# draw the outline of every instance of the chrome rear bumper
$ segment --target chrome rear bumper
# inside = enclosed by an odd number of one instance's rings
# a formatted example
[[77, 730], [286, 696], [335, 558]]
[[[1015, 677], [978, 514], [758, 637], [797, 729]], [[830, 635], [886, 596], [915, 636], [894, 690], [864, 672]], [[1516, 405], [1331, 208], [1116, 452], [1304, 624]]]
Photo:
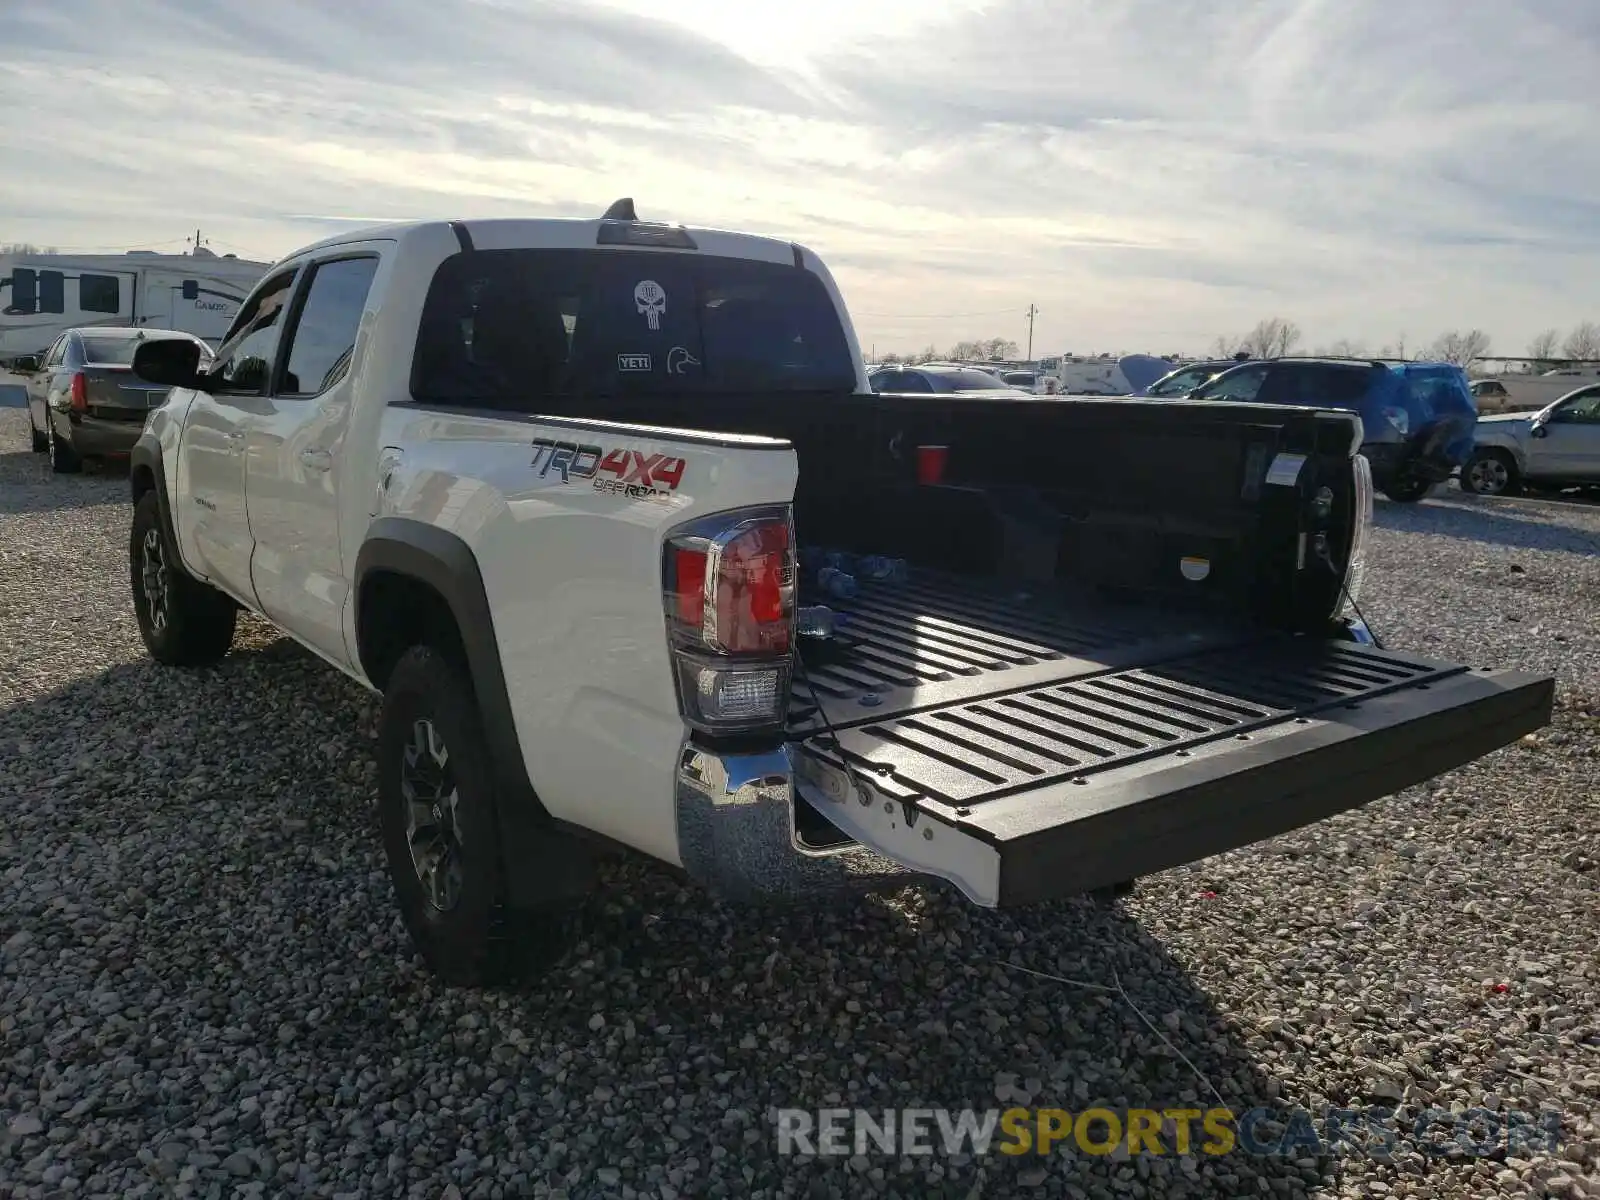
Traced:
[[926, 878], [854, 842], [839, 848], [808, 847], [798, 828], [792, 759], [788, 748], [752, 754], [720, 754], [690, 745], [681, 753], [677, 778], [677, 822], [681, 864], [692, 878], [730, 899], [799, 900], [822, 893], [862, 893], [887, 889]]

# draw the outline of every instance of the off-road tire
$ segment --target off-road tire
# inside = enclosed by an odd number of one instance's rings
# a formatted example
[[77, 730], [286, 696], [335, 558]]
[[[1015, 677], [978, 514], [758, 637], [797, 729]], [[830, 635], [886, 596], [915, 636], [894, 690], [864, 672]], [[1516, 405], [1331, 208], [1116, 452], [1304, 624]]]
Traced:
[[[396, 897], [406, 929], [429, 968], [447, 983], [472, 987], [500, 985], [546, 965], [564, 949], [568, 909], [515, 911], [511, 907], [498, 821], [495, 771], [467, 668], [450, 650], [420, 644], [403, 653], [385, 686], [378, 731], [378, 809], [382, 840]], [[459, 876], [455, 898], [447, 908], [434, 903], [415, 859], [407, 819], [413, 803], [426, 808], [414, 779], [407, 797], [407, 755], [418, 758], [419, 725], [424, 723], [445, 752], [448, 775], [440, 791], [454, 798], [448, 809]], [[441, 805], [432, 805], [432, 820], [440, 826]]]
[[[163, 665], [192, 667], [212, 664], [224, 657], [232, 645], [238, 608], [231, 598], [184, 572], [161, 518], [158, 495], [148, 490], [135, 505], [130, 537], [130, 582], [135, 612], [142, 638], [152, 658]], [[156, 566], [151, 557], [153, 550], [161, 553], [160, 569], [164, 571], [158, 586], [147, 575], [146, 568]], [[153, 603], [152, 589], [159, 595], [160, 603]]]

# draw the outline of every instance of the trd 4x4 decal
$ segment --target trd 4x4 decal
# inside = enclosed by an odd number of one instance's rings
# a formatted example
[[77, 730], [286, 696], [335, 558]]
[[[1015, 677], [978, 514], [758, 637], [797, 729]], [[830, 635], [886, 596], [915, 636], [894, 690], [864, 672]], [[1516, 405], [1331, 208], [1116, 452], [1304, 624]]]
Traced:
[[608, 451], [602, 447], [541, 438], [532, 440], [533, 455], [531, 465], [540, 479], [555, 473], [565, 483], [592, 481], [595, 490], [641, 500], [661, 500], [670, 498], [680, 484], [686, 466], [685, 459], [657, 453], [649, 454], [634, 450], [612, 449]]

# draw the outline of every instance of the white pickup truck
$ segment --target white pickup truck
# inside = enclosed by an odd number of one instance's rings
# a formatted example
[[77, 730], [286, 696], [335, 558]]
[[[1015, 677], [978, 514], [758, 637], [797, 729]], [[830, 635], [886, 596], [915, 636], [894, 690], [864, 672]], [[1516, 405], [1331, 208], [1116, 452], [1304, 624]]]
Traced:
[[[790, 897], [942, 877], [984, 907], [1023, 904], [1104, 888], [1300, 826], [1456, 767], [1549, 722], [1552, 680], [1429, 661], [1379, 646], [1347, 612], [1359, 587], [1372, 487], [1352, 414], [1245, 404], [873, 395], [836, 283], [813, 251], [780, 240], [641, 222], [623, 200], [599, 220], [442, 221], [376, 228], [318, 243], [275, 264], [249, 297], [204, 375], [193, 342], [146, 343], [134, 369], [171, 390], [132, 454], [131, 596], [148, 650], [162, 664], [201, 666], [227, 654], [238, 608], [255, 612], [384, 698], [378, 744], [380, 826], [401, 913], [426, 961], [447, 980], [495, 980], [591, 881], [594, 844], [623, 843], [735, 898]], [[796, 610], [823, 604], [845, 617], [831, 636], [803, 636]], [[892, 555], [910, 568], [852, 575], [849, 555]]]

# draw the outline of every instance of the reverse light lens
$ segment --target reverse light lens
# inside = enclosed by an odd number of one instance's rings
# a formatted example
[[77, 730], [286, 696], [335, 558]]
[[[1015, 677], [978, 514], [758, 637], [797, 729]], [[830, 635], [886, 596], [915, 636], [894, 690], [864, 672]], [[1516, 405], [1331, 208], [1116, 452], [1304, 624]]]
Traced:
[[777, 668], [758, 670], [733, 670], [702, 667], [696, 673], [696, 694], [701, 717], [708, 722], [745, 722], [770, 718], [777, 709], [781, 671]]

